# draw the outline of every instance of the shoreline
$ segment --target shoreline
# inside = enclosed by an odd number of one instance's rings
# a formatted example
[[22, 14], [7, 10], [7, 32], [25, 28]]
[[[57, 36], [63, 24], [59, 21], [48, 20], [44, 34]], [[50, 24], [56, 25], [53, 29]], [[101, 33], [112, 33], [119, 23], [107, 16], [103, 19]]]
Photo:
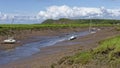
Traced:
[[[43, 47], [39, 50], [42, 50], [38, 53], [30, 57], [25, 58], [21, 60], [15, 61], [5, 65], [5, 67], [3, 64], [2, 68], [17, 68], [15, 67], [20, 68], [40, 68], [40, 67], [44, 68], [48, 67], [46, 68], [50, 68], [50, 66], [52, 63], [56, 63], [59, 59], [65, 56], [73, 55], [74, 54], [78, 52], [79, 51], [86, 50], [97, 47], [98, 46], [98, 42], [101, 40], [108, 38], [112, 36], [118, 35], [120, 32], [114, 31], [114, 29], [113, 28], [109, 29], [111, 28], [107, 28], [107, 29], [99, 31], [98, 33], [89, 35], [82, 37], [76, 39], [71, 41], [64, 41], [56, 44], [52, 46]], [[65, 43], [69, 43], [70, 42], [78, 42], [80, 43], [69, 45]]]
[[37, 41], [41, 41], [39, 40], [33, 39], [33, 37], [50, 36], [48, 37], [63, 35], [73, 32], [78, 32], [83, 31], [89, 29], [87, 28], [79, 28], [71, 29], [67, 28], [69, 29], [64, 29], [50, 30], [49, 29], [45, 30], [36, 30], [38, 31], [34, 30], [32, 32], [29, 30], [25, 30], [17, 32], [19, 31], [15, 31], [16, 34], [13, 34], [13, 35], [17, 41], [15, 44], [3, 44], [3, 40], [7, 39], [7, 36], [0, 36], [0, 50], [6, 50], [13, 49], [19, 46], [21, 46], [25, 44], [30, 43]]

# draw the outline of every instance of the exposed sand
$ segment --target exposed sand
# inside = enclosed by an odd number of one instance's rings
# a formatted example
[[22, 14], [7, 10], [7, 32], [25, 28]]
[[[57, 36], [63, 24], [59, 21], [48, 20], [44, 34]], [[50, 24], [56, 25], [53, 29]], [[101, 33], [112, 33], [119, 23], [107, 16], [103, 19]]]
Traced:
[[[33, 56], [25, 58], [21, 60], [15, 61], [8, 64], [2, 65], [1, 64], [0, 68], [50, 68], [50, 66], [52, 63], [56, 63], [59, 59], [65, 56], [73, 55], [74, 54], [79, 51], [86, 50], [94, 48], [98, 46], [98, 42], [101, 40], [117, 35], [119, 35], [120, 33], [120, 32], [114, 30], [114, 28], [108, 27], [104, 28], [102, 28], [102, 30], [94, 34], [88, 35], [84, 37], [78, 38], [74, 40], [70, 41], [66, 41], [58, 43], [55, 45], [41, 48], [41, 51], [38, 53], [33, 55]], [[53, 34], [48, 32], [47, 31], [46, 35], [48, 34], [49, 36], [58, 35], [62, 32], [63, 34], [65, 33], [73, 31], [71, 30], [72, 31], [68, 31], [67, 28], [65, 32], [65, 30], [61, 30], [61, 32], [60, 33], [56, 31], [55, 33], [53, 30]], [[77, 30], [73, 30], [74, 31], [82, 31], [87, 29], [75, 29]], [[25, 39], [26, 38], [22, 39], [20, 40], [25, 40]], [[71, 44], [68, 43], [75, 43], [70, 45]], [[44, 32], [43, 35], [45, 35]], [[33, 36], [33, 35], [34, 34], [30, 35]], [[27, 38], [28, 38], [27, 36], [26, 40]], [[33, 39], [32, 41], [34, 41]], [[29, 42], [31, 42], [30, 40]]]

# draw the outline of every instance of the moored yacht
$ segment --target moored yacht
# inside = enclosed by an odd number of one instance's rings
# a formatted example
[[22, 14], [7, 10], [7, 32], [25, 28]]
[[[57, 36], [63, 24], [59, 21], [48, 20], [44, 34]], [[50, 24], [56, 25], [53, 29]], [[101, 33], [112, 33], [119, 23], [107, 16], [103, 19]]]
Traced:
[[13, 37], [9, 37], [9, 38], [4, 40], [3, 43], [7, 44], [11, 44], [16, 43], [16, 41]]
[[78, 37], [74, 35], [72, 36], [67, 40], [73, 40], [77, 38]]

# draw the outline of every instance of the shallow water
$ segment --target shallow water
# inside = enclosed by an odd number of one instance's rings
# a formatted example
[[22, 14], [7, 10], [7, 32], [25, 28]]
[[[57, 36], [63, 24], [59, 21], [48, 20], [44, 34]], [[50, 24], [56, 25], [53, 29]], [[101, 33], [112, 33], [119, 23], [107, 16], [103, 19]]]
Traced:
[[[47, 37], [44, 38], [43, 36], [41, 41], [39, 41], [35, 42], [26, 44], [22, 46], [18, 47], [15, 48], [15, 49], [7, 51], [0, 51], [0, 64], [5, 64], [10, 62], [13, 61], [23, 58], [30, 56], [39, 52], [40, 52], [40, 48], [42, 47], [49, 46], [53, 45], [59, 42], [61, 42], [67, 40], [73, 35], [80, 36], [78, 37], [89, 35], [87, 34], [91, 34], [87, 31], [85, 31], [83, 32], [72, 33], [70, 34], [59, 36], [49, 37], [45, 38]], [[39, 37], [36, 37], [37, 40]]]

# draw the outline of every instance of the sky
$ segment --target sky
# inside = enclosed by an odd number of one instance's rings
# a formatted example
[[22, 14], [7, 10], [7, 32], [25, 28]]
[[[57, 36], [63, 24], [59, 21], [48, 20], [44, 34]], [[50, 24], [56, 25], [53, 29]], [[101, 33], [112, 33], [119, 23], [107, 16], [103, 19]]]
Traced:
[[[101, 14], [101, 15], [105, 15], [109, 14], [109, 15], [111, 14], [117, 18], [119, 19], [120, 9], [120, 0], [0, 0], [0, 23], [8, 21], [13, 16], [16, 18], [14, 19], [24, 20], [21, 22], [25, 23], [27, 19], [28, 20], [32, 21], [31, 23], [37, 22], [38, 23], [40, 21], [44, 21], [44, 20], [52, 18], [52, 19], [65, 18], [63, 17], [68, 18], [81, 18], [79, 17], [85, 18], [87, 16], [93, 15], [92, 14], [89, 13], [93, 13], [94, 16], [95, 15], [97, 14], [97, 16]], [[107, 16], [103, 16], [107, 18], [109, 17]], [[100, 9], [101, 9], [103, 10], [99, 10]], [[36, 22], [34, 21], [37, 20]], [[102, 13], [100, 12], [102, 11]], [[114, 11], [116, 12], [113, 12]], [[87, 13], [84, 13], [85, 12]], [[106, 11], [106, 14], [105, 13]], [[25, 19], [22, 19], [23, 18]]]

